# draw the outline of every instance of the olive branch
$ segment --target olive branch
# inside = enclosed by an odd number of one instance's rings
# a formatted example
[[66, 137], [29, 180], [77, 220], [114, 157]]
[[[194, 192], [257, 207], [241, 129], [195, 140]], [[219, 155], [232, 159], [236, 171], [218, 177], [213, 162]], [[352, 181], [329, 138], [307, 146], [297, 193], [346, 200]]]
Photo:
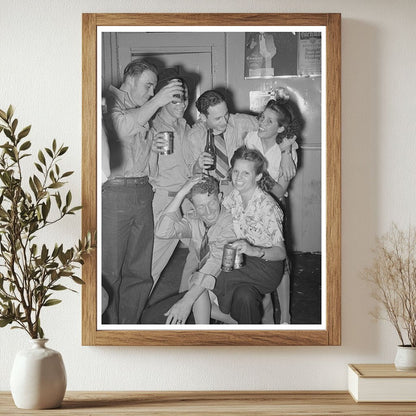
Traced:
[[65, 179], [74, 173], [70, 171], [61, 172], [58, 163], [60, 159], [67, 151], [68, 147], [58, 144], [54, 138], [50, 148], [39, 150], [34, 166], [37, 172], [30, 177], [25, 185], [23, 176], [21, 160], [32, 155], [27, 152], [31, 147], [31, 142], [25, 139], [30, 133], [31, 126], [25, 127], [17, 133], [18, 119], [13, 117], [14, 109], [10, 105], [7, 112], [0, 110], [0, 132], [6, 136], [6, 141], [0, 145], [0, 328], [12, 324], [12, 328], [24, 329], [33, 338], [44, 338], [40, 317], [43, 307], [54, 306], [62, 301], [53, 297], [56, 292], [67, 290], [74, 291], [60, 282], [64, 278], [68, 278], [78, 284], [85, 283], [76, 274], [83, 262], [83, 258], [94, 249], [93, 236], [89, 233], [73, 247], [65, 250], [62, 244], [55, 244], [52, 250], [44, 244], [37, 244], [38, 232], [60, 221], [66, 216], [75, 214], [82, 206], [72, 206], [72, 192], [61, 193], [59, 189], [65, 186]]

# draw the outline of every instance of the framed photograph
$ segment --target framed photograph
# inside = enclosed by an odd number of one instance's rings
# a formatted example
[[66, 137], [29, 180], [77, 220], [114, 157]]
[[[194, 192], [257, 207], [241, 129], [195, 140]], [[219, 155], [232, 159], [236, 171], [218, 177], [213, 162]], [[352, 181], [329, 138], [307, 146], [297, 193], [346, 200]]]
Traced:
[[[341, 134], [341, 18], [340, 14], [83, 14], [82, 63], [82, 129], [83, 133], [82, 232], [97, 230], [97, 250], [83, 265], [82, 318], [82, 345], [228, 346], [233, 345], [341, 345], [341, 339], [341, 169], [340, 164]], [[255, 311], [261, 313], [254, 323], [239, 322], [232, 308], [239, 307], [234, 287], [228, 310], [225, 306], [221, 283], [229, 292], [233, 273], [227, 274], [229, 250], [215, 269], [206, 269], [202, 257], [205, 236], [201, 230], [197, 248], [192, 220], [200, 223], [213, 241], [214, 226], [204, 217], [193, 193], [188, 201], [182, 194], [200, 161], [200, 153], [194, 151], [196, 137], [192, 132], [204, 125], [203, 146], [214, 121], [214, 112], [204, 109], [199, 97], [210, 91], [218, 93], [225, 129], [235, 130], [236, 144], [249, 146], [248, 137], [261, 137], [270, 103], [285, 103], [291, 122], [286, 129], [292, 134], [272, 144], [278, 149], [280, 163], [273, 174], [267, 148], [257, 148], [269, 162], [265, 164], [276, 185], [292, 169], [282, 194], [273, 201], [279, 214], [273, 214], [270, 227], [277, 221], [286, 249], [286, 260], [277, 262], [271, 250], [275, 245], [250, 244], [242, 266], [254, 281], [265, 272], [256, 265], [262, 262], [274, 282], [275, 264], [280, 263], [278, 288], [255, 283]], [[220, 193], [215, 195], [222, 211], [227, 205], [231, 230], [241, 219], [226, 202], [238, 191], [232, 165], [232, 177], [220, 176]], [[166, 135], [166, 150], [153, 144], [165, 136], [156, 127], [164, 107], [188, 141], [179, 142], [178, 130]], [[181, 320], [177, 303], [198, 286], [205, 288], [195, 296], [202, 309], [192, 306], [192, 320]], [[165, 228], [165, 219], [182, 221], [181, 229], [173, 237]], [[172, 152], [185, 161], [169, 165], [168, 159]], [[186, 167], [187, 172], [179, 182], [177, 171]], [[198, 251], [199, 263], [192, 263], [192, 251]], [[150, 318], [158, 305], [162, 318]], [[137, 65], [147, 65], [137, 77]], [[167, 108], [181, 107], [180, 115]], [[231, 267], [242, 267], [233, 257]], [[227, 134], [225, 130], [222, 137], [228, 150]], [[156, 247], [157, 238], [165, 240], [160, 247]], [[280, 291], [285, 274], [287, 287]], [[284, 166], [284, 153], [288, 154], [289, 162]], [[163, 101], [172, 91], [172, 100]], [[147, 276], [136, 278], [135, 271]], [[130, 217], [118, 220], [127, 212]], [[234, 163], [230, 153], [228, 163]], [[208, 322], [203, 318], [208, 310]]]

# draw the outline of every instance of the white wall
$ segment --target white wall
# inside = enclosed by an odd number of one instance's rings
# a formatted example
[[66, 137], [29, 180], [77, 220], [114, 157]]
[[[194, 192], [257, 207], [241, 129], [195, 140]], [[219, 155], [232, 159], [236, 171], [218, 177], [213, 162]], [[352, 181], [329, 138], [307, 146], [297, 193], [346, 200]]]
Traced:
[[[256, 2], [245, 0], [198, 2], [191, 0], [158, 0], [148, 1], [118, 0], [70, 0], [63, 1], [41, 0], [0, 0], [0, 108], [4, 109], [12, 102], [23, 125], [33, 124], [31, 138], [35, 148], [49, 144], [54, 137], [72, 146], [64, 164], [77, 172], [69, 184], [79, 202], [81, 180], [81, 12], [342, 12], [342, 339], [342, 347], [198, 347], [82, 347], [80, 339], [81, 325], [81, 300], [79, 295], [65, 294], [63, 303], [46, 311], [44, 322], [51, 347], [62, 352], [67, 369], [69, 390], [107, 390], [302, 389], [346, 389], [346, 363], [393, 362], [397, 338], [388, 324], [373, 321], [369, 314], [373, 304], [368, 287], [359, 277], [360, 270], [369, 263], [375, 235], [385, 231], [393, 220], [402, 226], [416, 222], [416, 171], [414, 159], [416, 152], [415, 96], [416, 30], [416, 3], [412, 0], [264, 0]], [[0, 390], [7, 390], [12, 360], [17, 350], [27, 347], [27, 335], [7, 328], [0, 330]], [[52, 244], [57, 237], [68, 245], [80, 235], [80, 215], [66, 223], [66, 230], [55, 231], [47, 237]]]

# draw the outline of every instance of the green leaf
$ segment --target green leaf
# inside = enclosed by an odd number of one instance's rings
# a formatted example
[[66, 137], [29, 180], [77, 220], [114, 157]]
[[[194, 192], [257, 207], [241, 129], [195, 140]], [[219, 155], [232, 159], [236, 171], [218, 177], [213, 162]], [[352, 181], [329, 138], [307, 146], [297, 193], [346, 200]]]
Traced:
[[43, 204], [42, 205], [42, 218], [46, 221], [47, 218], [50, 211], [50, 204], [45, 203]]
[[73, 171], [67, 171], [69, 172], [66, 172], [60, 177], [63, 178], [67, 177], [73, 174], [75, 172]]
[[38, 177], [35, 175], [33, 175], [33, 179], [34, 183], [35, 184], [38, 191], [41, 191], [42, 189], [42, 184]]
[[67, 207], [71, 204], [72, 200], [72, 196], [71, 191], [68, 191], [67, 195], [66, 196], [66, 205]]
[[24, 158], [31, 156], [30, 154], [26, 153], [21, 155], [20, 156], [20, 160], [22, 160]]
[[61, 198], [60, 193], [56, 193], [55, 196], [54, 194], [58, 208], [60, 208], [62, 206], [62, 202]]
[[43, 244], [42, 247], [41, 254], [41, 258], [42, 262], [45, 262], [48, 255], [48, 250], [45, 244]]
[[59, 188], [65, 185], [64, 184], [63, 182], [55, 182], [48, 186], [48, 188], [54, 189]]
[[30, 187], [36, 198], [37, 198], [38, 192], [37, 188], [36, 187], [32, 177], [29, 178], [29, 183]]
[[82, 285], [86, 284], [85, 283], [83, 280], [76, 276], [72, 276], [71, 279], [76, 283]]
[[6, 318], [0, 318], [0, 327], [4, 327], [8, 325], [12, 322], [13, 322], [13, 318], [12, 317], [8, 317]]
[[11, 126], [12, 130], [13, 134], [14, 133], [17, 127], [18, 123], [18, 119], [14, 119]]
[[[22, 131], [18, 134], [18, 138], [19, 140], [27, 136], [29, 133], [31, 129], [31, 126], [30, 125], [28, 126], [21, 130]], [[24, 148], [23, 150], [25, 150]], [[30, 145], [29, 146], [30, 148]]]
[[54, 255], [54, 259], [57, 255], [58, 257], [63, 251], [63, 245], [62, 243], [59, 247], [55, 246], [54, 253], [55, 253], [55, 251], [56, 249], [56, 254], [55, 254]]
[[41, 163], [46, 166], [46, 161], [43, 153], [40, 149], [38, 153], [38, 158]]
[[68, 147], [66, 146], [64, 147], [62, 147], [59, 152], [58, 156], [63, 156], [61, 155], [65, 154], [68, 149]]
[[40, 327], [40, 323], [39, 322], [38, 329], [38, 334], [39, 338], [42, 338], [40, 339], [44, 338], [44, 332], [41, 326]]
[[12, 134], [10, 130], [6, 128], [4, 129], [4, 133], [6, 136], [7, 137], [10, 139], [12, 139]]
[[23, 143], [20, 147], [20, 151], [24, 151], [30, 148], [31, 146], [31, 142], [29, 141], [27, 141]]
[[56, 299], [50, 299], [46, 301], [43, 305], [43, 306], [48, 307], [46, 306], [51, 306], [56, 305], [62, 302], [62, 300]]
[[55, 151], [56, 153], [56, 139], [53, 139], [52, 148], [54, 153]]
[[69, 289], [65, 286], [61, 285], [55, 285], [53, 286], [49, 289], [59, 291], [65, 290]]
[[76, 206], [72, 208], [71, 209], [68, 213], [74, 213], [74, 212], [82, 209], [82, 206]]
[[46, 153], [52, 158], [53, 158], [53, 151], [52, 153], [51, 149], [47, 148], [45, 148]]
[[2, 110], [0, 110], [0, 118], [2, 118], [6, 123], [7, 121], [7, 114]]
[[34, 164], [38, 171], [41, 171], [39, 172], [43, 173], [43, 169], [41, 165], [39, 163], [35, 162]]
[[7, 111], [7, 121], [9, 121], [10, 122], [12, 117], [13, 117], [14, 112], [14, 108], [10, 105]]
[[58, 253], [58, 257], [61, 263], [64, 264], [65, 264], [67, 259], [66, 257], [66, 253], [62, 252], [64, 251], [59, 251]]

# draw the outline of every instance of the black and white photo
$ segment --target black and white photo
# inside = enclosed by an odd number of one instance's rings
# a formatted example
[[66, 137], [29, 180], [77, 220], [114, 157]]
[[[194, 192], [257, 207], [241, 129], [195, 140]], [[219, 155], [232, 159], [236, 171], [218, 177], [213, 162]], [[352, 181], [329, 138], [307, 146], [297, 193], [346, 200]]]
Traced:
[[243, 27], [127, 26], [97, 26], [96, 98], [97, 132], [97, 235], [96, 332], [118, 334], [137, 332], [142, 335], [185, 333], [217, 338], [242, 331], [284, 335], [311, 333], [319, 336], [327, 330], [328, 305], [327, 244], [327, 109], [326, 26], [303, 26]]

